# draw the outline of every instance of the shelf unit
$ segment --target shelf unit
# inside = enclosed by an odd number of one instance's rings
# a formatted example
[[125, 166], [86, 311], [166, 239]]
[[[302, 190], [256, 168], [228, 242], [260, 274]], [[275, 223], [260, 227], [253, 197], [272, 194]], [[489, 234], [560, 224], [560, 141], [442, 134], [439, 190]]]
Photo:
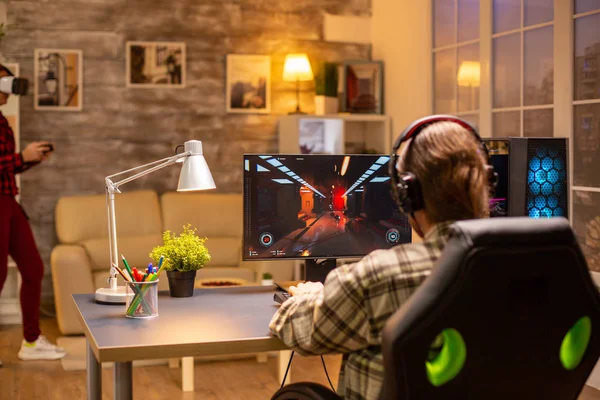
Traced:
[[279, 118], [279, 153], [286, 154], [295, 154], [302, 153], [301, 146], [305, 146], [305, 150], [309, 150], [313, 153], [330, 154], [357, 154], [362, 153], [366, 150], [373, 150], [381, 154], [390, 154], [392, 146], [391, 117], [383, 115], [338, 114], [319, 116], [315, 115], [293, 114]]

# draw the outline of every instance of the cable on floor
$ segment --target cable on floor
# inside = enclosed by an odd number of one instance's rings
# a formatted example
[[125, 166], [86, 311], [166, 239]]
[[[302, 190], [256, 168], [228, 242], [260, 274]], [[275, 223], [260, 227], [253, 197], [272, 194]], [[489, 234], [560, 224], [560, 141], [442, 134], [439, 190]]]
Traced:
[[281, 384], [280, 389], [285, 385], [286, 379], [291, 365], [294, 354], [294, 351], [292, 351], [288, 364], [286, 370], [283, 380]]
[[335, 393], [336, 391], [336, 390], [333, 385], [328, 374], [328, 373], [323, 356], [321, 354], [321, 359], [324, 369], [327, 379], [331, 388]]

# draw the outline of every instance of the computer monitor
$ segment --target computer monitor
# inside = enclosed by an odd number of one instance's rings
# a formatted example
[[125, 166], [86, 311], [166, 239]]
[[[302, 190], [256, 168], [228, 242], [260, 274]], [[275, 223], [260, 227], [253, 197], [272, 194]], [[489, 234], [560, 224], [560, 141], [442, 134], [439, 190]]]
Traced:
[[508, 200], [510, 188], [509, 182], [510, 182], [509, 172], [510, 168], [509, 151], [510, 147], [508, 139], [484, 139], [489, 151], [490, 157], [490, 161], [495, 171], [498, 175], [498, 182], [496, 187], [495, 194], [490, 200], [490, 217], [504, 217], [509, 215], [509, 200]]
[[389, 155], [289, 155], [275, 154], [271, 155], [244, 155], [244, 215], [243, 260], [291, 259], [328, 259], [361, 257], [377, 249], [385, 249], [411, 241], [411, 229], [406, 217], [401, 214], [392, 198], [388, 167]]

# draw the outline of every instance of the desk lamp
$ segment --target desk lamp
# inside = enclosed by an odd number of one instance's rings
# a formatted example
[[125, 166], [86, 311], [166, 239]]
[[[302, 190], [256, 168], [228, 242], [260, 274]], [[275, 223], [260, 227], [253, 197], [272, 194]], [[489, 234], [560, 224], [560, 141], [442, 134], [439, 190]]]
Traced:
[[305, 114], [300, 110], [299, 101], [299, 81], [310, 81], [314, 79], [314, 77], [308, 57], [306, 54], [288, 54], [285, 58], [283, 72], [283, 80], [289, 82], [296, 82], [296, 108], [295, 112], [290, 112], [290, 114]]
[[[117, 245], [117, 237], [115, 213], [115, 193], [121, 193], [119, 189], [120, 186], [165, 167], [183, 161], [177, 191], [196, 191], [216, 188], [213, 178], [203, 155], [202, 141], [192, 140], [184, 143], [184, 152], [112, 175], [105, 178], [106, 187], [108, 218], [110, 259], [111, 264], [109, 282], [109, 287], [98, 289], [95, 295], [96, 301], [103, 303], [125, 303], [126, 297], [125, 286], [117, 287], [117, 272], [114, 266], [119, 264]], [[141, 169], [143, 170], [114, 183], [113, 178], [130, 173]]]

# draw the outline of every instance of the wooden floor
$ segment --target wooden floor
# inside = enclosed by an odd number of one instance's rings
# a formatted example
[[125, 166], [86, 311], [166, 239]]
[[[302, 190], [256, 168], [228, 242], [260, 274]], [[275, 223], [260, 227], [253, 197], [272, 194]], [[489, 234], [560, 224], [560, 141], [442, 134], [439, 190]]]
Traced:
[[[134, 368], [134, 399], [155, 400], [190, 400], [194, 399], [213, 400], [267, 400], [280, 387], [275, 377], [276, 371], [275, 359], [271, 358], [266, 364], [258, 364], [255, 359], [228, 361], [195, 362], [195, 393], [185, 393], [181, 392], [181, 376], [180, 369], [171, 369], [166, 366], [138, 367]], [[4, 363], [4, 367], [0, 368], [0, 400], [68, 400], [86, 399], [85, 371], [67, 372], [63, 370], [59, 361], [21, 362], [16, 357], [22, 336], [20, 326], [0, 326], [0, 358]], [[313, 381], [328, 385], [321, 363], [320, 358], [295, 356], [292, 365], [292, 381]], [[341, 360], [339, 356], [326, 356], [325, 360], [332, 381], [336, 386]], [[53, 343], [59, 334], [55, 320], [45, 318], [42, 322], [42, 331]], [[103, 400], [112, 399], [112, 369], [103, 369]], [[600, 400], [600, 392], [590, 387], [586, 387], [578, 400]]]

